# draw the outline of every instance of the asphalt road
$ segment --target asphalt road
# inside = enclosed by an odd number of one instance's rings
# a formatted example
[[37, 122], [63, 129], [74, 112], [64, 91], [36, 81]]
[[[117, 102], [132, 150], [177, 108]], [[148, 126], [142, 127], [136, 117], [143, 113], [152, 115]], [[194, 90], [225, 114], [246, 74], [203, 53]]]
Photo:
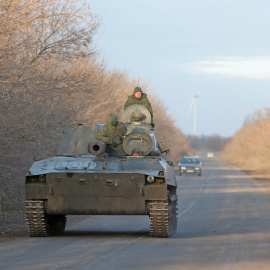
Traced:
[[151, 238], [149, 234], [149, 220], [147, 216], [93, 216], [68, 225], [65, 233], [62, 237], [39, 238], [22, 237], [0, 243], [0, 269], [123, 269], [216, 269], [270, 269], [270, 194], [267, 186], [247, 177], [234, 167], [214, 159], [204, 161], [202, 177], [187, 175], [178, 178], [179, 211], [177, 233], [167, 239]]

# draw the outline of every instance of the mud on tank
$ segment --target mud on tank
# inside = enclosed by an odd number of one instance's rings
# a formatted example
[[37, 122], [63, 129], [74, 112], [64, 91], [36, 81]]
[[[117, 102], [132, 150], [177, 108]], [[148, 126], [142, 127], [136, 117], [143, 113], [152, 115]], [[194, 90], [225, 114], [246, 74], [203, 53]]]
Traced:
[[[95, 140], [96, 134], [101, 125], [86, 127], [81, 126], [65, 132], [60, 146], [56, 156], [34, 162], [27, 174], [25, 180], [26, 208], [28, 230], [29, 236], [49, 236], [64, 233], [67, 215], [149, 215], [151, 237], [168, 237], [177, 231], [177, 186], [174, 168], [171, 162], [165, 160], [162, 153], [168, 151], [166, 143], [157, 143], [153, 130], [154, 130], [150, 112], [143, 105], [132, 105], [125, 110], [121, 119], [126, 125], [128, 130], [123, 143], [123, 147], [127, 155], [119, 157], [111, 156], [106, 153], [106, 145]], [[130, 156], [133, 148], [139, 148], [142, 156]]]

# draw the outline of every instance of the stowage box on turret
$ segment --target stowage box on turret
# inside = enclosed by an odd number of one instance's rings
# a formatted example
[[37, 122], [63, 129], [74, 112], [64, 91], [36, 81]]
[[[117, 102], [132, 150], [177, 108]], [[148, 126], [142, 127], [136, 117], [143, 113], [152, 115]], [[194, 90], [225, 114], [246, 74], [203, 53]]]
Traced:
[[[102, 125], [86, 127], [78, 127], [65, 132], [60, 146], [56, 156], [34, 162], [27, 174], [25, 179], [26, 209], [29, 236], [48, 236], [62, 233], [65, 229], [66, 215], [149, 215], [151, 236], [158, 237], [168, 237], [177, 231], [177, 188], [175, 172], [172, 163], [165, 160], [162, 153], [168, 151], [166, 144], [157, 142], [153, 132], [153, 125], [150, 112], [143, 105], [132, 105], [125, 110], [122, 119], [128, 129], [122, 146], [127, 156], [111, 156], [106, 153], [106, 145], [96, 139], [96, 134]], [[140, 156], [132, 156], [133, 149], [139, 149]]]

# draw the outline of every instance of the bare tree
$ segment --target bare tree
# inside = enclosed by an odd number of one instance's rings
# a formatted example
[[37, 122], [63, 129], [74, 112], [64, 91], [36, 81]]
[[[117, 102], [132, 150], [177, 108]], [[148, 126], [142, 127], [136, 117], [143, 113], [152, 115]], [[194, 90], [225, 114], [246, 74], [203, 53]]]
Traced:
[[[55, 154], [63, 130], [73, 127], [78, 123], [92, 125], [96, 122], [103, 123], [110, 111], [122, 115], [124, 103], [133, 90], [137, 83], [137, 78], [130, 79], [125, 72], [108, 70], [105, 62], [101, 60], [92, 44], [92, 39], [100, 23], [98, 17], [86, 6], [80, 5], [80, 1], [66, 0], [4, 0], [0, 6], [0, 88], [0, 165], [1, 169], [0, 178], [0, 219], [8, 219], [10, 214], [16, 210], [23, 214], [24, 204], [24, 175], [31, 164], [35, 155], [50, 156]], [[159, 140], [167, 140], [171, 147], [171, 159], [177, 159], [181, 152], [190, 150], [186, 138], [167, 113], [165, 107], [155, 97], [149, 84], [142, 81], [141, 86], [149, 94], [154, 110], [154, 118], [156, 126], [156, 133]], [[3, 226], [9, 222], [0, 222]]]
[[246, 118], [243, 126], [235, 135], [230, 141], [225, 148], [225, 149], [221, 154], [221, 156], [225, 161], [230, 162], [241, 167], [242, 168], [255, 171], [258, 173], [270, 173], [269, 166], [270, 144], [269, 140], [270, 132], [270, 126], [269, 109], [265, 109], [263, 110], [254, 112], [253, 115]]
[[[92, 45], [92, 38], [99, 24], [99, 20], [88, 7], [82, 6], [76, 1], [66, 0], [51, 0], [47, 1], [37, 0], [6, 0], [1, 2], [0, 9], [0, 67], [1, 71], [0, 78], [0, 161], [1, 173], [0, 177], [1, 199], [1, 212], [22, 209], [23, 205], [23, 176], [25, 171], [21, 170], [31, 163], [31, 157], [38, 149], [46, 154], [54, 149], [55, 137], [63, 126], [67, 126], [73, 114], [73, 108], [70, 99], [66, 98], [68, 85], [72, 83], [66, 71], [78, 60], [83, 61], [91, 60], [95, 55], [95, 49]], [[46, 146], [51, 145], [50, 151]]]

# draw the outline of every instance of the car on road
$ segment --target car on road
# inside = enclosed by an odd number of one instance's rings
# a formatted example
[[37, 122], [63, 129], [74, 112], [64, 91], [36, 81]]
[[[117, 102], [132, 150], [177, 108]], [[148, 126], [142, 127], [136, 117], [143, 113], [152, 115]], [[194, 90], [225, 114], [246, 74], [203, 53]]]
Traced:
[[201, 176], [202, 170], [202, 165], [203, 165], [200, 161], [198, 157], [184, 157], [179, 164], [179, 173], [180, 177], [183, 173], [192, 174], [196, 174], [199, 176]]
[[212, 152], [210, 152], [207, 154], [207, 158], [211, 159], [214, 158], [214, 153]]

